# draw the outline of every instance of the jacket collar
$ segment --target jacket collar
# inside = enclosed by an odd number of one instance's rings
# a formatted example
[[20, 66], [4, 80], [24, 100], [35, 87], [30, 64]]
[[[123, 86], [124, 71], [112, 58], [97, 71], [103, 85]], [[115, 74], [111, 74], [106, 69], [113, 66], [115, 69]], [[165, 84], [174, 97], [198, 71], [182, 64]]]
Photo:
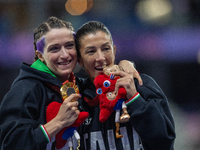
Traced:
[[31, 67], [43, 72], [45, 72], [55, 77], [56, 77], [44, 63], [39, 59], [35, 61], [31, 66]]

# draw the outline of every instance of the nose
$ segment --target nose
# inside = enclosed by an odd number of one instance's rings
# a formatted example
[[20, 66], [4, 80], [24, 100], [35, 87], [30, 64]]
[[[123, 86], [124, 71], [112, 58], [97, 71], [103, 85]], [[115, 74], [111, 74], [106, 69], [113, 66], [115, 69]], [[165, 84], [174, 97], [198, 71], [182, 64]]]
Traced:
[[67, 48], [62, 47], [60, 53], [61, 53], [60, 56], [62, 58], [68, 57], [69, 55], [69, 54], [66, 49]]
[[98, 61], [104, 61], [105, 59], [104, 53], [103, 52], [99, 50], [98, 52], [97, 50], [97, 54], [96, 59]]

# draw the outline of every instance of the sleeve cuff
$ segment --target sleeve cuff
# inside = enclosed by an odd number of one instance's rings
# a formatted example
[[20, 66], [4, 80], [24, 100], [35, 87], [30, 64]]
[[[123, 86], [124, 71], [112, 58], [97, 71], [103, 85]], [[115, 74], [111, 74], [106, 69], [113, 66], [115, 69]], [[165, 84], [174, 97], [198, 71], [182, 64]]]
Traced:
[[135, 101], [140, 95], [138, 91], [134, 96], [129, 99], [130, 100], [125, 101], [126, 105], [128, 105]]
[[47, 131], [43, 125], [40, 125], [40, 127], [46, 138], [49, 144], [50, 141], [51, 143], [51, 139]]

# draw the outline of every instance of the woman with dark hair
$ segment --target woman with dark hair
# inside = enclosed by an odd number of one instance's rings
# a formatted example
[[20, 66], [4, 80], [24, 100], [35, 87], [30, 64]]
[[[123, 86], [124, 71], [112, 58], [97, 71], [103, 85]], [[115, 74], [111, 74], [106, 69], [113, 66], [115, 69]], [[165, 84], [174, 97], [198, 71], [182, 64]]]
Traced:
[[[112, 37], [109, 31], [105, 25], [96, 21], [90, 21], [79, 28], [76, 34], [76, 45], [79, 64], [85, 69], [88, 74], [89, 78], [80, 78], [76, 80], [79, 87], [82, 97], [80, 104], [83, 110], [88, 111], [90, 115], [89, 116], [84, 124], [82, 124], [79, 131], [81, 135], [81, 149], [90, 150], [111, 150], [109, 149], [118, 150], [173, 150], [175, 136], [174, 121], [169, 107], [167, 98], [161, 89], [151, 77], [145, 74], [140, 74], [143, 82], [143, 86], [139, 86], [138, 81], [134, 79], [131, 74], [123, 71], [112, 72], [112, 74], [121, 76], [122, 77], [116, 81], [115, 94], [121, 86], [125, 88], [127, 100], [126, 103], [130, 116], [130, 121], [120, 125], [120, 132], [123, 138], [116, 138], [115, 134], [115, 113], [112, 113], [110, 117], [104, 122], [102, 124], [99, 120], [99, 114], [100, 110], [98, 102], [96, 100], [96, 96], [97, 96], [95, 87], [93, 83], [95, 77], [103, 73], [103, 67], [114, 65], [116, 48], [113, 43]], [[127, 61], [123, 61], [118, 64], [123, 68], [133, 68], [133, 64]]]

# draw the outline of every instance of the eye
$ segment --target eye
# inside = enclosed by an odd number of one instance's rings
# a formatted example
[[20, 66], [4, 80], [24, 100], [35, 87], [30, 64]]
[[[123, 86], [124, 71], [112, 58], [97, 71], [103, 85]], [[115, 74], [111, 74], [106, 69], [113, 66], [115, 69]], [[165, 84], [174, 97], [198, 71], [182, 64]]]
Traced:
[[56, 50], [60, 48], [57, 47], [54, 47], [50, 48], [50, 51]]
[[103, 44], [102, 49], [104, 51], [108, 51], [112, 50], [111, 45], [108, 43], [104, 45]]
[[106, 51], [111, 49], [107, 47], [106, 47], [102, 50]]
[[100, 88], [99, 87], [96, 91], [97, 94], [100, 95], [102, 94], [102, 89]]
[[72, 49], [74, 47], [74, 43], [69, 43], [64, 46], [68, 49]]
[[109, 80], [105, 80], [103, 83], [104, 87], [109, 87], [110, 85], [110, 81]]
[[91, 49], [86, 52], [86, 53], [90, 55], [93, 55], [95, 53], [95, 49]]
[[55, 52], [59, 50], [60, 48], [60, 46], [54, 46], [50, 47], [49, 51], [51, 52]]

